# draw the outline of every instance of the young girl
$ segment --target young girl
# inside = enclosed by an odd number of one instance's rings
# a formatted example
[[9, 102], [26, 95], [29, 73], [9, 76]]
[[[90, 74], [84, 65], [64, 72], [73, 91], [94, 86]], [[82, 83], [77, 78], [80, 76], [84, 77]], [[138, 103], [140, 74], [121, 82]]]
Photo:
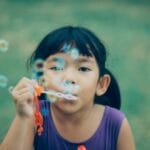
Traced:
[[[16, 107], [16, 116], [4, 140], [1, 145], [1, 150], [29, 150], [33, 149], [38, 150], [135, 150], [134, 143], [129, 123], [123, 113], [119, 111], [121, 103], [119, 90], [117, 82], [109, 70], [105, 67], [106, 55], [106, 51], [104, 46], [98, 38], [90, 31], [82, 27], [76, 27], [66, 26], [58, 29], [48, 34], [40, 43], [30, 58], [30, 65], [32, 65], [38, 60], [44, 60], [44, 64], [42, 64], [42, 73], [36, 73], [40, 81], [48, 98], [43, 95], [39, 97], [39, 109], [43, 118], [43, 123], [40, 132], [37, 132], [34, 113], [36, 108], [34, 100], [35, 96], [35, 92], [38, 85], [36, 81], [23, 77], [14, 88], [11, 93]], [[42, 74], [41, 78], [38, 74]]]

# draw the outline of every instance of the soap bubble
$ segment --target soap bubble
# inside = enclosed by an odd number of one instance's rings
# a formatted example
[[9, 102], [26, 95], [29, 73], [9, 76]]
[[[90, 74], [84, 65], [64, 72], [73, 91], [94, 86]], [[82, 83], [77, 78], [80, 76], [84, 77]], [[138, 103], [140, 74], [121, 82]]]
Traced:
[[59, 77], [55, 77], [53, 80], [53, 83], [57, 86], [58, 86], [62, 89], [64, 93], [68, 94], [75, 93], [73, 92], [77, 93], [79, 91], [80, 87], [78, 84], [74, 84], [70, 82], [72, 81], [66, 81], [68, 80], [62, 81]]
[[0, 86], [1, 88], [5, 88], [7, 86], [8, 82], [8, 80], [6, 76], [2, 75], [0, 75]]
[[43, 72], [44, 62], [45, 61], [41, 59], [38, 59], [34, 62], [33, 66], [33, 70], [36, 72]]
[[38, 81], [38, 84], [43, 87], [45, 87], [45, 80], [43, 76], [41, 76]]
[[33, 69], [31, 74], [31, 78], [37, 80], [39, 80], [42, 75], [43, 77], [43, 73], [44, 61], [42, 59], [38, 59], [34, 62], [33, 67]]
[[68, 81], [63, 81], [65, 82], [61, 82], [63, 83], [59, 86], [63, 89], [64, 93], [70, 94], [68, 93], [72, 93], [73, 89], [73, 84], [72, 83]]
[[8, 89], [8, 92], [11, 93], [12, 92], [14, 87], [12, 86], [11, 85]]
[[3, 39], [0, 39], [0, 52], [6, 52], [8, 49], [8, 45], [9, 45], [7, 41]]
[[61, 70], [65, 70], [64, 69], [66, 62], [63, 58], [57, 57], [55, 58], [55, 62], [54, 66], [57, 71]]
[[68, 94], [77, 93], [79, 91], [80, 87], [78, 84], [73, 84], [69, 81], [63, 81], [60, 85], [61, 88], [63, 89], [64, 93]]
[[49, 94], [46, 95], [48, 100], [52, 103], [56, 102], [58, 99], [56, 96]]
[[66, 62], [63, 58], [61, 58], [57, 57], [56, 60], [56, 66], [61, 69], [64, 69]]
[[43, 72], [37, 72], [33, 71], [31, 74], [31, 79], [39, 80], [43, 75]]
[[56, 85], [60, 85], [62, 81], [61, 80], [59, 77], [54, 77], [53, 79], [53, 83]]
[[79, 56], [79, 50], [76, 48], [72, 48], [68, 53], [73, 59], [77, 59]]
[[72, 48], [71, 49], [71, 44], [67, 44], [65, 43], [61, 50], [62, 51], [70, 55], [73, 59], [77, 59], [78, 58], [80, 53], [79, 54], [79, 49], [75, 48], [76, 47]]
[[71, 44], [69, 44], [65, 43], [62, 48], [61, 51], [66, 52], [68, 52], [70, 50], [71, 46]]

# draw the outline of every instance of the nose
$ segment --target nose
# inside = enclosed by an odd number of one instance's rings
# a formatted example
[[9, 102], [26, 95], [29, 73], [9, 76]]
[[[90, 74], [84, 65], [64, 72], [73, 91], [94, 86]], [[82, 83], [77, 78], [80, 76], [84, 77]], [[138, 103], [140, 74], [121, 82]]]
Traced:
[[63, 81], [61, 85], [60, 86], [64, 91], [66, 93], [74, 93], [74, 94], [79, 92], [80, 88], [80, 86], [78, 82], [78, 74], [76, 68], [69, 68], [64, 71]]
[[72, 70], [71, 67], [69, 70], [69, 68], [65, 70], [64, 73], [63, 81], [67, 84], [71, 84], [74, 85], [78, 82], [76, 81], [77, 79], [76, 74], [73, 68]]
[[75, 84], [75, 81], [70, 80], [66, 80], [63, 82], [67, 85], [73, 84], [71, 85]]

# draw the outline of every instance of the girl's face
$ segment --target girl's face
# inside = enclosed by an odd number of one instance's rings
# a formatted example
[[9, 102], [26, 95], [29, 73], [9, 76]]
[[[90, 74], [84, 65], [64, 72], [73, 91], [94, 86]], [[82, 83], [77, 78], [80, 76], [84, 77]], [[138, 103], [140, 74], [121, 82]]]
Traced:
[[66, 100], [62, 98], [58, 98], [58, 100], [54, 103], [52, 104], [54, 105], [58, 108], [64, 112], [68, 113], [72, 113], [77, 112], [77, 111], [90, 106], [93, 105], [95, 95], [98, 84], [99, 78], [99, 72], [98, 67], [96, 61], [94, 57], [90, 57], [79, 55], [78, 57], [74, 58], [70, 55], [66, 53], [56, 53], [56, 54], [49, 56], [46, 60], [44, 66], [44, 77], [46, 85], [45, 88], [46, 90], [50, 90], [49, 89], [64, 93], [70, 93], [77, 97], [77, 100], [75, 101]]

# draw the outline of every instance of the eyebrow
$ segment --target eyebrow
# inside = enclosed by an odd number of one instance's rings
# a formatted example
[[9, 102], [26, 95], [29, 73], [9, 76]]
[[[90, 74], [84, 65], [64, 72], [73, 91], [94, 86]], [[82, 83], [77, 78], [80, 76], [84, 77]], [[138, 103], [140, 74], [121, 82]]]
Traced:
[[62, 57], [55, 56], [57, 57], [53, 57], [48, 60], [48, 64], [50, 62], [57, 62], [61, 60], [64, 60], [64, 58]]
[[[92, 59], [88, 57], [80, 57], [76, 59], [75, 58], [75, 62], [80, 63], [95, 63], [94, 59]], [[57, 57], [53, 57], [48, 60], [48, 64], [50, 62], [57, 62], [61, 60], [64, 60], [64, 58], [59, 56], [55, 56]]]
[[81, 58], [83, 57], [79, 58], [76, 60], [76, 61], [80, 63], [87, 63], [85, 62], [90, 63], [94, 63], [94, 60], [89, 58], [83, 58], [85, 57]]

